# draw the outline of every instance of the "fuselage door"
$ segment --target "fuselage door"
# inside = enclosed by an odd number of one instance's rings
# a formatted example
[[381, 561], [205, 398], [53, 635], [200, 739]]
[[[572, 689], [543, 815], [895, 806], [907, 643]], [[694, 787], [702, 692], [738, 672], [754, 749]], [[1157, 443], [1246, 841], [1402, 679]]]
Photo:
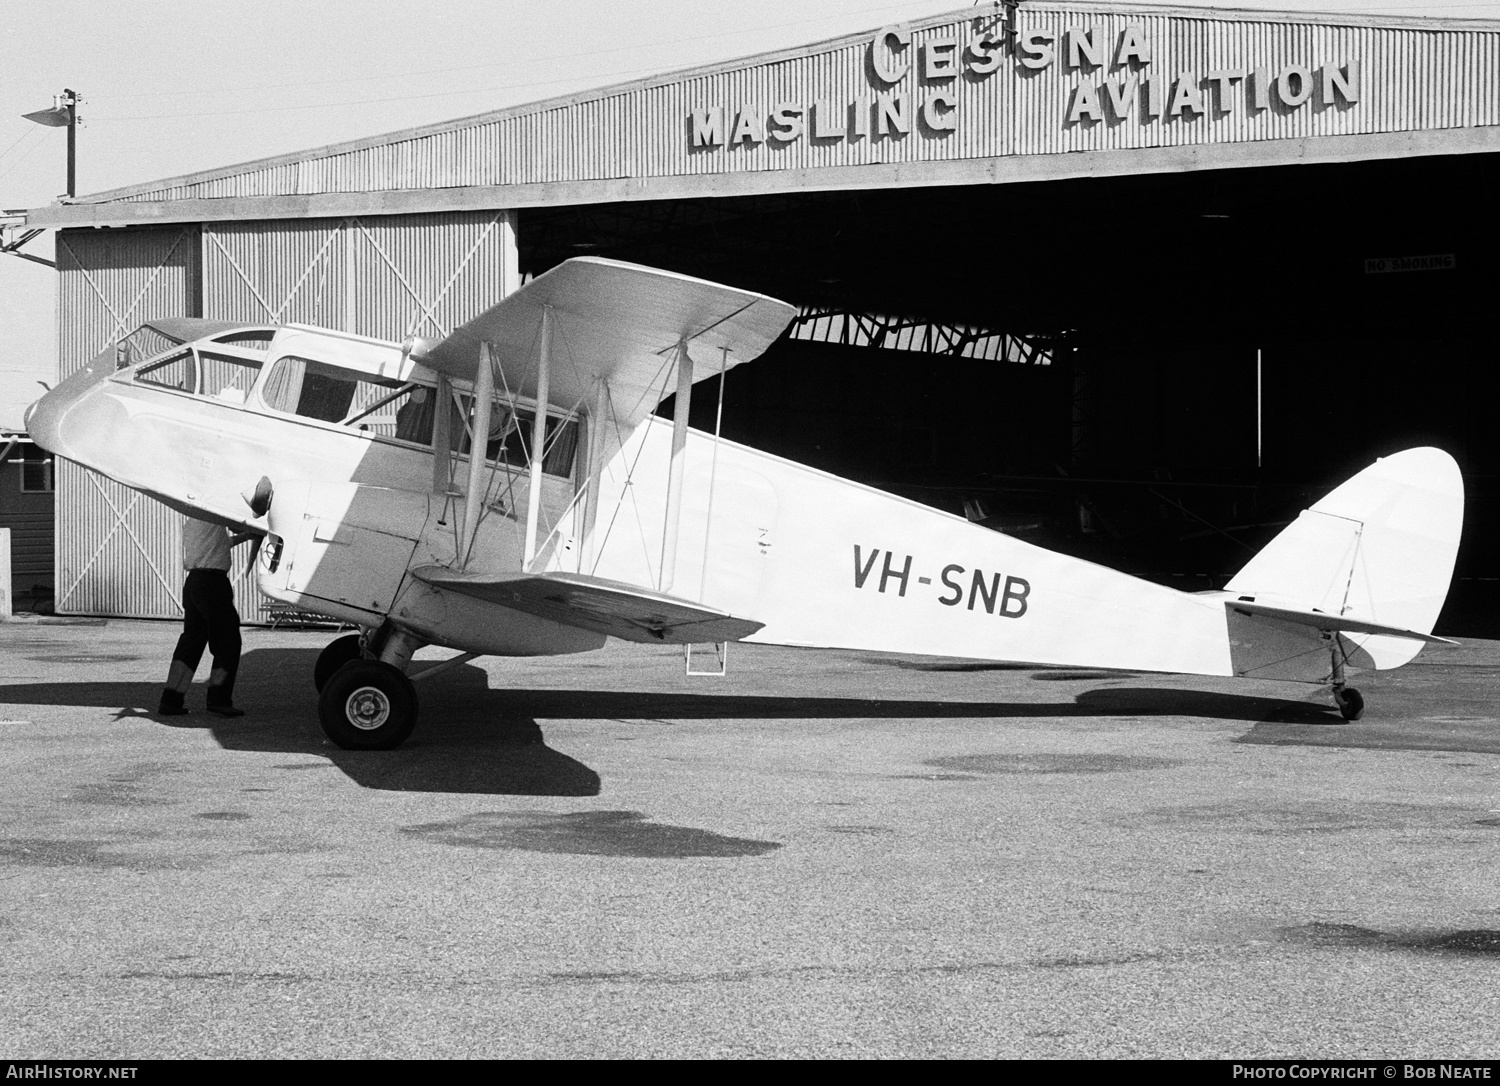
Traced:
[[348, 484], [303, 484], [278, 488], [271, 514], [271, 531], [283, 541], [275, 571], [262, 567], [260, 582], [266, 593], [281, 599], [305, 601], [312, 611], [321, 601], [382, 615], [389, 611], [410, 566], [417, 539], [421, 537], [429, 513], [428, 494]]

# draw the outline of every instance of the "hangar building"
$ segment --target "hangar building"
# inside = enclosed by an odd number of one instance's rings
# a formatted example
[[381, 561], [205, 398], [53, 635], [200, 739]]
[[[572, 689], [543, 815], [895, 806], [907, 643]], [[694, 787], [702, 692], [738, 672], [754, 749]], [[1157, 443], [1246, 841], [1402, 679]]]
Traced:
[[[599, 254], [703, 276], [793, 301], [804, 314], [767, 357], [730, 375], [725, 392], [724, 436], [918, 498], [1052, 545], [1195, 588], [1230, 572], [1310, 497], [1383, 453], [1424, 442], [1449, 448], [1465, 468], [1470, 505], [1459, 587], [1500, 575], [1493, 499], [1500, 441], [1490, 417], [1500, 278], [1500, 202], [1493, 197], [1500, 142], [1500, 23], [1038, 1], [992, 5], [402, 132], [77, 198], [28, 213], [29, 225], [57, 227], [63, 376], [147, 319], [173, 315], [318, 324], [389, 339], [444, 334], [532, 276], [576, 254]], [[148, 499], [66, 463], [57, 470], [57, 611], [173, 617], [180, 583], [174, 516]]]

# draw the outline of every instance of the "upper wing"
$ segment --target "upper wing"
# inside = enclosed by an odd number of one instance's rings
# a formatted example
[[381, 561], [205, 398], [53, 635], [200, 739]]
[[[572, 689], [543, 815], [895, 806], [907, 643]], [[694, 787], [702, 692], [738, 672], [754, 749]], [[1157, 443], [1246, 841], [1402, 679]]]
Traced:
[[535, 396], [538, 345], [543, 309], [551, 309], [553, 336], [549, 399], [555, 404], [573, 408], [600, 377], [610, 382], [616, 415], [629, 425], [649, 415], [675, 383], [675, 346], [687, 340], [698, 381], [759, 355], [780, 335], [797, 310], [773, 298], [670, 272], [596, 257], [580, 257], [566, 261], [527, 284], [415, 357], [425, 365], [464, 380], [473, 378], [479, 363], [481, 342], [493, 343], [506, 387], [520, 395]]
[[696, 643], [737, 640], [761, 630], [763, 624], [631, 585], [580, 574], [554, 573], [530, 576], [465, 573], [438, 566], [421, 566], [410, 571], [421, 581], [541, 617], [636, 642]]

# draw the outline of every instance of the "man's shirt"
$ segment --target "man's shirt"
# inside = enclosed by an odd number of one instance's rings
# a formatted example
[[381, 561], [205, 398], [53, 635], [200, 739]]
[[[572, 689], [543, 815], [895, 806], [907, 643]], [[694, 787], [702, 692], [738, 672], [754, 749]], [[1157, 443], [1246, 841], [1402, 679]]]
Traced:
[[231, 538], [227, 528], [191, 518], [184, 518], [182, 530], [183, 565], [185, 570], [211, 569], [227, 572], [231, 567]]

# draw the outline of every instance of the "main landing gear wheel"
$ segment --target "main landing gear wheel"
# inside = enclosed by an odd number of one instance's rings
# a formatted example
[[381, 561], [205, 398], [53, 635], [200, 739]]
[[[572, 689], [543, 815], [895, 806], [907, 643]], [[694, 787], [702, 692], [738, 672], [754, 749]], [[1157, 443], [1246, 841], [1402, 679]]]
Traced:
[[350, 634], [338, 638], [325, 647], [320, 654], [314, 666], [313, 677], [315, 688], [320, 694], [334, 674], [346, 664], [362, 658], [359, 634]]
[[347, 663], [336, 671], [319, 695], [319, 718], [325, 733], [339, 747], [354, 750], [392, 749], [400, 745], [411, 733], [417, 720], [418, 706], [416, 691], [411, 681], [397, 668], [378, 661], [361, 659]]
[[1364, 714], [1364, 700], [1358, 691], [1346, 685], [1347, 652], [1337, 635], [1326, 631], [1323, 636], [1331, 642], [1331, 684], [1332, 694], [1336, 705], [1346, 721], [1357, 721]]

